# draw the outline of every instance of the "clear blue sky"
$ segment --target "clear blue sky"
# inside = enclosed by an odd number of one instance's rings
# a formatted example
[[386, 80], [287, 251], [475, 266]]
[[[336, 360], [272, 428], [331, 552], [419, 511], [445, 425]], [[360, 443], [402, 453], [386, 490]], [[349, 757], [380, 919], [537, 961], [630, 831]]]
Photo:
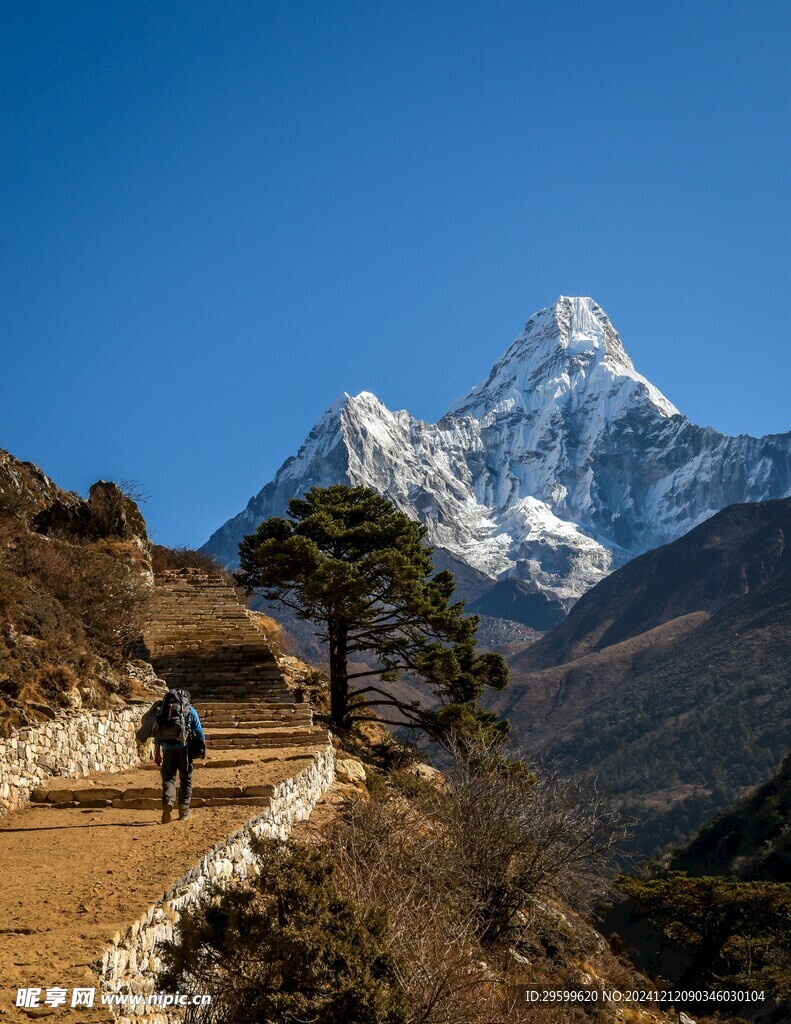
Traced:
[[0, 151], [0, 307], [3, 311], [0, 446], [38, 463], [63, 486], [83, 491], [96, 478], [137, 477], [152, 494], [144, 510], [158, 542], [198, 544], [265, 483], [339, 393], [372, 390], [386, 403], [431, 420], [484, 375], [533, 312], [563, 294], [593, 295], [610, 314], [638, 368], [692, 419], [728, 432], [775, 433], [791, 428], [789, 202], [791, 5], [784, 2], [530, 2], [402, 0], [257, 2], [33, 1], [3, 5], [0, 41], [2, 144]]

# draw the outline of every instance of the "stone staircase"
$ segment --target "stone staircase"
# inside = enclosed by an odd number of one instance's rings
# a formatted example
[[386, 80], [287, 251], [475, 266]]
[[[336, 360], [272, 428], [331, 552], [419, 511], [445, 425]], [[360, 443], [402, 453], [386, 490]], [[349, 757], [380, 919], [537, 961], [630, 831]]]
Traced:
[[298, 703], [286, 686], [266, 636], [257, 628], [233, 589], [223, 578], [209, 576], [197, 568], [167, 571], [157, 577], [145, 638], [155, 672], [172, 688], [187, 688], [202, 722], [210, 751], [314, 745], [327, 742], [326, 730], [314, 727], [309, 703]]
[[[145, 639], [153, 669], [170, 687], [188, 689], [207, 736], [208, 758], [196, 763], [192, 807], [267, 806], [280, 777], [307, 763], [328, 746], [328, 730], [314, 726], [310, 704], [297, 702], [285, 684], [265, 634], [258, 629], [229, 584], [195, 569], [167, 571], [157, 577]], [[161, 781], [152, 761], [121, 773], [98, 773], [83, 779], [53, 778], [30, 794], [33, 807], [54, 809], [157, 810], [161, 809]]]

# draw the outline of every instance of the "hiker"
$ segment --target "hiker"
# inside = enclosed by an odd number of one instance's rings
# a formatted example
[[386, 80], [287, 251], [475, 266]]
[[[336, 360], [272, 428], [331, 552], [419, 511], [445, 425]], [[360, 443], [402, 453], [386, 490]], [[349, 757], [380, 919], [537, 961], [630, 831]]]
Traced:
[[205, 757], [206, 750], [205, 737], [197, 711], [190, 703], [190, 695], [188, 691], [180, 689], [167, 692], [156, 715], [156, 723], [153, 733], [155, 763], [160, 766], [162, 781], [162, 824], [170, 823], [176, 801], [176, 774], [179, 778], [178, 801], [180, 819], [187, 819], [190, 813], [193, 761], [196, 757]]

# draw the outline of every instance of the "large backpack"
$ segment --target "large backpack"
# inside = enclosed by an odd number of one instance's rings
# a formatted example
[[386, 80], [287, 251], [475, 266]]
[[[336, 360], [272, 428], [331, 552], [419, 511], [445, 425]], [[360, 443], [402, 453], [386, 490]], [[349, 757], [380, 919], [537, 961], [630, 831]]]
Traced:
[[138, 744], [142, 745], [157, 733], [158, 725], [158, 718], [162, 705], [162, 700], [156, 700], [144, 714], [139, 727], [136, 733], [136, 740]]
[[157, 726], [155, 734], [159, 741], [187, 745], [190, 733], [190, 695], [185, 689], [168, 690], [163, 699], [161, 707], [157, 715]]

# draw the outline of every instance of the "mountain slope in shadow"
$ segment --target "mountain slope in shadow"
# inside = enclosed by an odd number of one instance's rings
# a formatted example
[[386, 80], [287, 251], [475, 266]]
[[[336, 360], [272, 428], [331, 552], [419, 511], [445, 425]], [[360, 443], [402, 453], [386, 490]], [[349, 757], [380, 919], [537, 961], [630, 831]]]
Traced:
[[500, 696], [496, 707], [511, 719], [514, 733], [528, 749], [556, 758], [567, 771], [596, 776], [616, 800], [638, 816], [635, 850], [646, 853], [693, 833], [703, 822], [774, 771], [788, 750], [791, 702], [791, 499], [729, 507], [675, 542], [637, 558], [588, 592], [553, 632], [511, 660], [512, 683]]

